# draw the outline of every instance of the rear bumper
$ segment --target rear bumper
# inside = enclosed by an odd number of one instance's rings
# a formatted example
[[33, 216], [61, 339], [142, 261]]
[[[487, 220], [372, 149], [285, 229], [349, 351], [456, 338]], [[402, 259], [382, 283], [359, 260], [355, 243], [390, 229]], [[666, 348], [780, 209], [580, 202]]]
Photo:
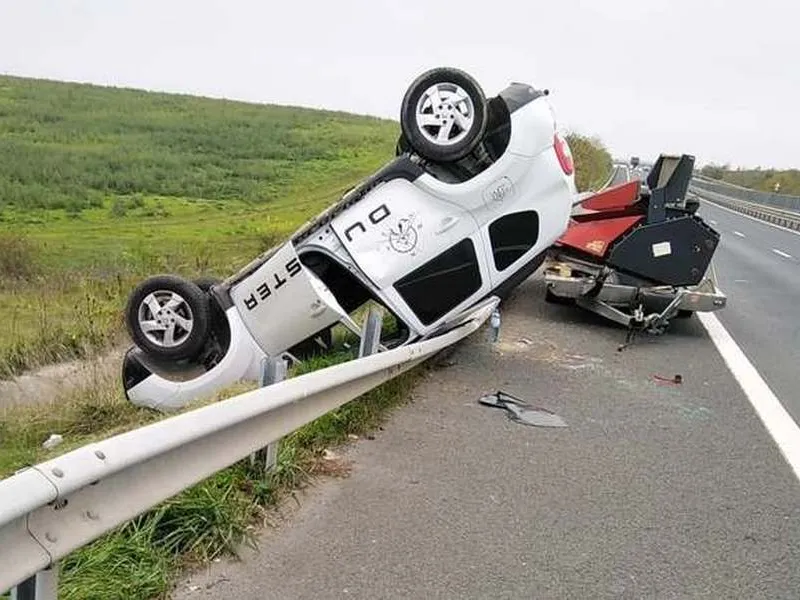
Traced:
[[157, 363], [151, 360], [138, 348], [133, 347], [126, 353], [122, 371], [123, 385], [127, 399], [135, 405], [150, 408], [164, 412], [182, 408], [197, 399], [212, 397], [221, 390], [240, 381], [258, 381], [261, 360], [266, 356], [247, 331], [235, 306], [225, 311], [231, 331], [231, 340], [226, 353], [219, 362], [208, 370], [199, 365]]
[[[710, 278], [706, 278], [697, 285], [680, 288], [668, 286], [639, 287], [606, 281], [594, 298], [598, 301], [611, 305], [629, 305], [637, 296], [643, 303], [667, 304], [679, 295], [679, 289], [684, 291], [676, 307], [677, 310], [696, 312], [710, 312], [720, 310], [726, 306], [727, 297]], [[596, 282], [596, 276], [574, 272], [569, 262], [550, 263], [545, 270], [545, 281], [548, 289], [552, 294], [564, 298], [578, 298], [586, 295], [594, 289]]]

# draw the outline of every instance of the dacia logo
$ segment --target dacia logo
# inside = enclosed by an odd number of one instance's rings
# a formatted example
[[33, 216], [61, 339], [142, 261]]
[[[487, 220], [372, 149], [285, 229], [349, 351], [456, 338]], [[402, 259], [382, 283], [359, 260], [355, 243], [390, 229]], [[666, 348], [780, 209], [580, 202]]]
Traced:
[[487, 203], [496, 202], [502, 202], [507, 196], [511, 196], [513, 193], [513, 185], [511, 181], [508, 177], [504, 177], [493, 183], [484, 190], [484, 198]]

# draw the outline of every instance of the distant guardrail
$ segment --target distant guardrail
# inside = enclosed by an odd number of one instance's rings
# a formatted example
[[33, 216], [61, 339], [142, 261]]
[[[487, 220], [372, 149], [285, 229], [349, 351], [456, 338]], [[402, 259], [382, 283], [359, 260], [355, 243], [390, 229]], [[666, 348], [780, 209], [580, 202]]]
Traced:
[[800, 196], [795, 196], [762, 191], [746, 188], [725, 182], [700, 176], [695, 176], [692, 181], [692, 185], [700, 189], [712, 192], [736, 199], [756, 204], [788, 210], [800, 213]]
[[703, 188], [697, 185], [697, 181], [693, 179], [689, 187], [689, 192], [694, 194], [701, 198], [749, 216], [793, 230], [800, 231], [800, 212], [792, 211], [743, 200]]

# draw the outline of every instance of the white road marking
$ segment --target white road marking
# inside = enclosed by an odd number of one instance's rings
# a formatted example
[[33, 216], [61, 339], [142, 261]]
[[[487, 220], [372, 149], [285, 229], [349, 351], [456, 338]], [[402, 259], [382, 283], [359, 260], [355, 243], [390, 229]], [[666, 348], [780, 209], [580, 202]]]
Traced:
[[794, 230], [766, 221], [748, 215], [728, 208], [705, 198], [702, 199], [717, 208], [721, 209], [738, 216], [746, 218], [761, 224], [770, 226], [796, 235], [800, 235], [800, 231]]
[[734, 280], [734, 283], [748, 283], [748, 280], [741, 279], [738, 279]]
[[730, 370], [796, 476], [800, 481], [800, 428], [792, 418], [716, 316], [711, 313], [698, 312], [697, 315]]
[[738, 236], [739, 237], [744, 238], [746, 237], [745, 234], [742, 233], [738, 231], [733, 231], [734, 235]]
[[776, 254], [784, 258], [790, 259], [793, 257], [792, 256], [778, 249], [773, 248], [772, 251]]

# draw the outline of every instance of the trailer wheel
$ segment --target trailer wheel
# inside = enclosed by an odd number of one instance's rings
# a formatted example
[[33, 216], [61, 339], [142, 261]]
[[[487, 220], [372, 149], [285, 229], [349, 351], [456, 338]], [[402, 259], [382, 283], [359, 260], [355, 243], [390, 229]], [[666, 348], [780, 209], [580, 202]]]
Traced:
[[155, 358], [174, 360], [192, 359], [201, 351], [208, 338], [210, 323], [210, 302], [207, 294], [194, 283], [173, 275], [159, 275], [148, 279], [137, 286], [130, 295], [125, 312], [126, 325], [130, 336], [136, 345]]

